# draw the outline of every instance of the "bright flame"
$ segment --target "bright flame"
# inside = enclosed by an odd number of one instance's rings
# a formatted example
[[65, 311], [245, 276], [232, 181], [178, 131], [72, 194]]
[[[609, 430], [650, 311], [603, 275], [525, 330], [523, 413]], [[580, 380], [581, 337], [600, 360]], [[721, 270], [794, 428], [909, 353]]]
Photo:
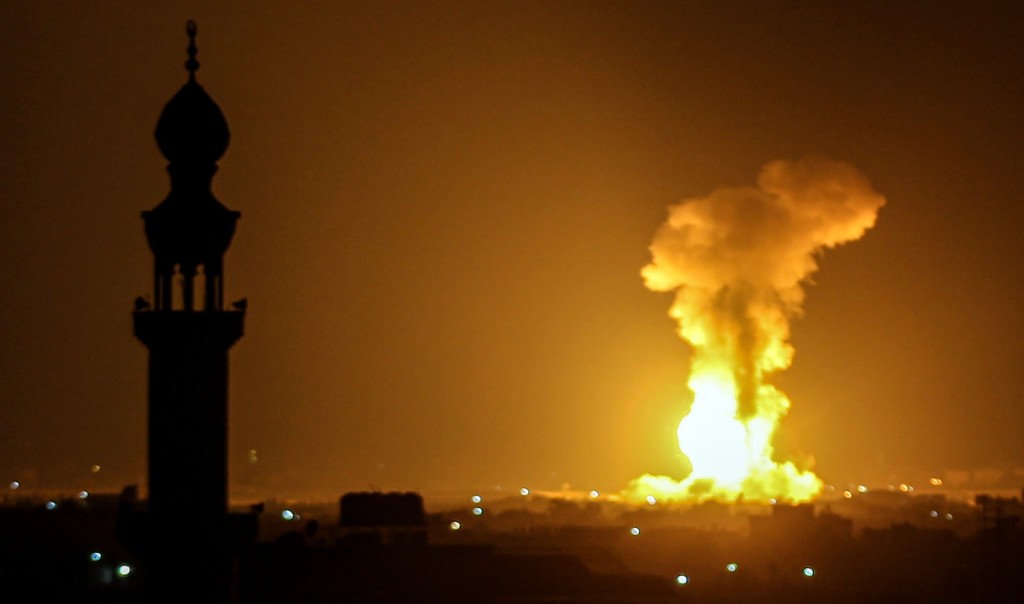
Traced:
[[860, 238], [874, 223], [884, 200], [855, 168], [843, 163], [811, 158], [793, 162], [773, 162], [762, 168], [757, 187], [720, 189], [703, 198], [688, 199], [670, 207], [668, 220], [659, 229], [651, 246], [653, 261], [641, 271], [648, 289], [677, 292], [669, 314], [678, 321], [680, 336], [692, 346], [689, 386], [695, 398], [677, 430], [679, 447], [691, 465], [690, 475], [680, 482], [665, 476], [645, 475], [633, 481], [624, 496], [639, 502], [652, 493], [669, 500], [735, 499], [808, 501], [817, 495], [824, 485], [809, 469], [798, 468], [791, 460], [775, 461], [772, 438], [791, 404], [785, 394], [765, 381], [768, 376], [791, 366], [794, 350], [789, 343], [790, 319], [801, 314], [806, 279], [817, 270], [820, 251]]

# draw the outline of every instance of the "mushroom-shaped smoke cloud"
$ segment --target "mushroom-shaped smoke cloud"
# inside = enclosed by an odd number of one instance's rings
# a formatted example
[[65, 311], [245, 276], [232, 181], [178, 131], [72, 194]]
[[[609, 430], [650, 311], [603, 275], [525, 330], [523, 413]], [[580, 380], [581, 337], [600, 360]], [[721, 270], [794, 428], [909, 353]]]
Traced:
[[789, 342], [790, 320], [801, 313], [806, 281], [818, 269], [818, 257], [823, 250], [858, 239], [873, 226], [884, 200], [857, 169], [848, 164], [813, 157], [795, 161], [776, 161], [763, 166], [756, 187], [721, 188], [704, 197], [686, 199], [670, 207], [667, 220], [657, 231], [651, 245], [652, 261], [641, 270], [646, 286], [651, 290], [677, 292], [670, 313], [678, 322], [680, 336], [693, 347], [688, 384], [695, 398], [678, 431], [679, 445], [693, 469], [681, 483], [666, 477], [646, 475], [634, 481], [627, 493], [685, 499], [724, 498], [808, 500], [818, 493], [822, 484], [811, 471], [773, 459], [772, 436], [791, 403], [781, 391], [763, 381], [767, 375], [790, 367], [794, 351]]

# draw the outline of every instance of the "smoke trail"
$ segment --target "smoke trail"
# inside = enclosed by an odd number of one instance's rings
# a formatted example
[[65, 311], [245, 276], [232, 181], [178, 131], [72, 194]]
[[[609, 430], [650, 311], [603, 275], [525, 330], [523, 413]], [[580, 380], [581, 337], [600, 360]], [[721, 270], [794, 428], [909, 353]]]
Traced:
[[809, 157], [795, 162], [775, 161], [762, 167], [756, 187], [722, 188], [704, 197], [686, 199], [670, 207], [667, 221], [658, 228], [650, 248], [653, 260], [641, 271], [646, 286], [653, 291], [676, 291], [670, 315], [678, 321], [679, 335], [693, 347], [689, 383], [695, 400], [679, 427], [680, 448], [692, 464], [692, 474], [679, 484], [666, 477], [644, 476], [631, 483], [631, 492], [654, 491], [664, 496], [683, 498], [722, 497], [810, 499], [820, 490], [820, 481], [811, 472], [798, 470], [792, 463], [772, 460], [772, 437], [780, 419], [788, 412], [789, 401], [781, 391], [763, 382], [767, 375], [790, 367], [794, 351], [789, 342], [790, 319], [801, 314], [805, 282], [818, 269], [817, 257], [825, 249], [856, 240], [875, 224], [877, 213], [885, 202], [857, 169], [846, 163]]

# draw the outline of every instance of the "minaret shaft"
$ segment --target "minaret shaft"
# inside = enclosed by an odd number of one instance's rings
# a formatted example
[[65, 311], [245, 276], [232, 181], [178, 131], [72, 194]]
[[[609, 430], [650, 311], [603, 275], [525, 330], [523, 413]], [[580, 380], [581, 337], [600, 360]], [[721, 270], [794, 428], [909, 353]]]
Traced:
[[228, 350], [242, 336], [244, 314], [238, 311], [202, 312], [150, 312], [135, 313], [135, 334], [149, 349], [149, 477], [150, 511], [155, 514], [175, 514], [186, 508], [207, 517], [227, 512], [227, 450]]

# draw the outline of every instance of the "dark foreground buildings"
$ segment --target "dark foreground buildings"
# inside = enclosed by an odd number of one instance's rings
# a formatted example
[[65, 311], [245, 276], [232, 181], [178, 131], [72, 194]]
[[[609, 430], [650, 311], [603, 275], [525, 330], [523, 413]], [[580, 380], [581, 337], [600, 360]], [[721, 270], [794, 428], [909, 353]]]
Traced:
[[[840, 517], [822, 505], [739, 511], [731, 505], [660, 506], [650, 509], [532, 497], [509, 502], [491, 501], [481, 516], [465, 508], [426, 514], [417, 494], [347, 494], [338, 506], [268, 502], [260, 517], [260, 538], [233, 551], [229, 600], [243, 604], [284, 603], [461, 603], [560, 602], [579, 604], [626, 602], [735, 603], [1017, 603], [1024, 592], [1024, 532], [1018, 522], [1024, 509], [1019, 498], [985, 498], [915, 512], [922, 498], [909, 496], [893, 501], [851, 503]], [[129, 489], [122, 497], [95, 494], [50, 501], [22, 497], [0, 506], [0, 577], [8, 593], [34, 594], [36, 602], [150, 602], [152, 563], [126, 544], [125, 530], [139, 505]], [[198, 547], [183, 554], [178, 572], [200, 571], [210, 557]], [[184, 582], [199, 590], [190, 599], [210, 603], [213, 595], [185, 575]], [[850, 526], [846, 514], [878, 526]], [[893, 514], [906, 514], [911, 521], [886, 524]], [[187, 524], [188, 510], [181, 510], [181, 524]]]

